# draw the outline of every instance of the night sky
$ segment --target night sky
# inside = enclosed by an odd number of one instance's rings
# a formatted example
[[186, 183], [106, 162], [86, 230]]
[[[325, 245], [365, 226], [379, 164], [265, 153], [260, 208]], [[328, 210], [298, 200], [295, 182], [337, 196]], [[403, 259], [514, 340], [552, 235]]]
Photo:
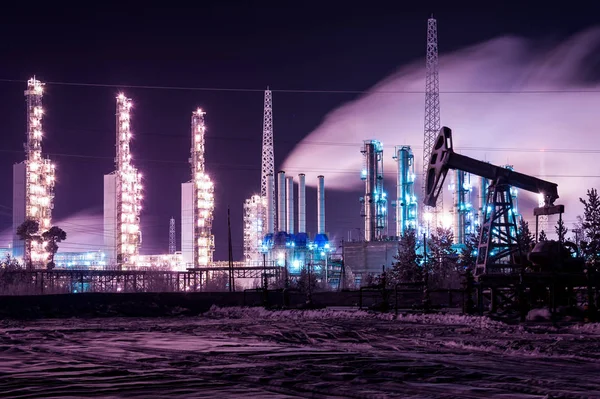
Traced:
[[[133, 162], [144, 175], [145, 195], [142, 217], [143, 253], [167, 252], [169, 217], [175, 216], [179, 230], [181, 183], [189, 180], [190, 116], [198, 105], [207, 112], [207, 170], [215, 182], [216, 206], [214, 225], [217, 260], [227, 257], [227, 206], [231, 207], [234, 258], [242, 256], [242, 205], [245, 198], [260, 190], [260, 157], [264, 88], [268, 85], [273, 90], [276, 170], [296, 144], [314, 129], [328, 112], [358, 96], [325, 91], [364, 91], [406, 63], [425, 58], [426, 20], [433, 11], [438, 21], [441, 54], [505, 34], [554, 39], [568, 36], [597, 22], [597, 10], [587, 4], [576, 10], [557, 10], [501, 6], [478, 9], [445, 5], [402, 8], [399, 2], [379, 3], [322, 2], [291, 6], [286, 2], [249, 6], [249, 2], [197, 2], [197, 8], [161, 9], [150, 5], [109, 7], [91, 2], [80, 7], [4, 8], [1, 19], [0, 117], [3, 142], [0, 151], [0, 176], [4, 189], [0, 202], [0, 231], [11, 227], [12, 187], [12, 164], [23, 160], [22, 144], [25, 138], [25, 81], [34, 74], [46, 85], [43, 151], [58, 163], [54, 219], [59, 221], [79, 212], [101, 216], [103, 193], [102, 176], [114, 170], [115, 96], [121, 91], [133, 99]], [[362, 226], [357, 197], [361, 195], [327, 191], [327, 229], [338, 239], [346, 237], [348, 231]], [[88, 221], [61, 226], [72, 236], [83, 231], [102, 239], [102, 219], [90, 216]], [[314, 232], [316, 225], [316, 194], [312, 189], [307, 192], [308, 231]], [[317, 165], [304, 165], [307, 175], [325, 174], [327, 190], [327, 172]], [[120, 89], [114, 85], [146, 86]], [[290, 89], [322, 92], [285, 92]], [[212, 88], [232, 90], [198, 90], [193, 88]]]

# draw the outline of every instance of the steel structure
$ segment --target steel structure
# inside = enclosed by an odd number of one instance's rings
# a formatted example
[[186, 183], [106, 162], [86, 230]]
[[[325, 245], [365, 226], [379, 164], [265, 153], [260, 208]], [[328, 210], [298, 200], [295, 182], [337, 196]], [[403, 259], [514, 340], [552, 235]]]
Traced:
[[[261, 196], [266, 198], [269, 197], [268, 192], [268, 175], [274, 175], [274, 155], [273, 132], [272, 98], [272, 94], [268, 87], [264, 94], [264, 112], [263, 127], [262, 148], [261, 171]], [[273, 186], [270, 198], [272, 198], [272, 204], [269, 205], [273, 213], [275, 209], [275, 187]]]
[[123, 94], [119, 94], [116, 100], [117, 111], [116, 116], [116, 139], [117, 143], [116, 164], [116, 236], [116, 260], [119, 267], [126, 267], [133, 266], [141, 244], [140, 219], [142, 195], [141, 175], [133, 165], [130, 147], [131, 136], [130, 116], [132, 101]]
[[[440, 109], [439, 86], [438, 48], [437, 25], [437, 21], [432, 16], [428, 20], [427, 36], [426, 65], [425, 111], [424, 128], [423, 170], [423, 194], [426, 195], [426, 181], [432, 146], [437, 135], [440, 129]], [[435, 205], [424, 210], [423, 215], [423, 226], [426, 222], [426, 218], [430, 217], [434, 227], [438, 222], [438, 217], [442, 211], [443, 203], [443, 196], [439, 196]]]
[[194, 259], [193, 263], [194, 267], [206, 267], [212, 263], [214, 248], [214, 237], [212, 234], [212, 228], [214, 205], [214, 188], [213, 183], [205, 170], [205, 161], [204, 157], [205, 149], [205, 130], [206, 130], [204, 118], [205, 112], [198, 108], [192, 115], [191, 123], [192, 135], [192, 142], [190, 163], [191, 167], [193, 186], [193, 249]]
[[387, 195], [384, 191], [383, 184], [384, 180], [383, 171], [383, 147], [382, 143], [376, 140], [365, 140], [361, 153], [364, 155], [364, 167], [361, 173], [361, 179], [365, 181], [365, 196], [360, 199], [363, 204], [363, 209], [361, 214], [365, 219], [365, 241], [372, 241], [380, 239], [384, 233], [387, 226]]
[[472, 189], [471, 180], [471, 175], [461, 170], [455, 170], [453, 182], [449, 187], [453, 194], [452, 224], [453, 228], [454, 244], [458, 245], [465, 244], [465, 240], [468, 234], [474, 232], [475, 225], [474, 220], [473, 209], [471, 201], [471, 193]]
[[[25, 171], [25, 219], [37, 222], [39, 226], [39, 235], [51, 228], [51, 218], [53, 206], [55, 175], [55, 165], [48, 159], [42, 159], [42, 139], [43, 135], [42, 124], [43, 115], [42, 100], [45, 85], [34, 77], [28, 80], [28, 86], [25, 92], [27, 107], [27, 141], [24, 147], [26, 152]], [[25, 240], [24, 259], [27, 264], [34, 267], [47, 264], [49, 253], [46, 249], [46, 243], [40, 240]]]
[[261, 249], [264, 238], [266, 234], [266, 225], [263, 223], [265, 219], [267, 208], [267, 198], [260, 195], [254, 195], [244, 202], [243, 212], [244, 232], [244, 260], [247, 262], [259, 262], [262, 258]]
[[175, 220], [173, 217], [170, 219], [169, 228], [169, 254], [174, 254], [176, 251], [176, 233]]
[[434, 144], [426, 181], [427, 194], [424, 200], [425, 205], [434, 206], [441, 191], [443, 182], [449, 169], [456, 169], [484, 177], [492, 181], [488, 189], [488, 196], [481, 229], [475, 271], [476, 276], [495, 274], [506, 274], [521, 270], [522, 266], [514, 264], [511, 257], [521, 250], [517, 244], [517, 222], [512, 202], [511, 186], [526, 190], [531, 192], [544, 194], [544, 206], [533, 210], [536, 217], [543, 214], [547, 215], [565, 212], [563, 205], [553, 205], [558, 196], [557, 184], [516, 172], [501, 166], [496, 166], [455, 153], [452, 146], [452, 131], [448, 128], [443, 126]]
[[396, 217], [396, 235], [401, 236], [409, 229], [417, 229], [417, 223], [418, 204], [414, 188], [415, 176], [415, 169], [414, 156], [409, 146], [396, 146], [394, 158], [398, 166], [397, 184]]

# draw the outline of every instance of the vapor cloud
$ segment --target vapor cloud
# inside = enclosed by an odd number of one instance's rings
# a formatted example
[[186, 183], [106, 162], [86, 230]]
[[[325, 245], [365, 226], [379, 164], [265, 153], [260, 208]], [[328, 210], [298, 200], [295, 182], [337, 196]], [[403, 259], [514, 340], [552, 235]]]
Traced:
[[[101, 211], [91, 209], [76, 213], [66, 218], [53, 221], [53, 224], [60, 227], [67, 232], [67, 240], [59, 244], [59, 252], [76, 252], [104, 250], [103, 216]], [[12, 229], [8, 229], [0, 233], [0, 247], [8, 247], [12, 242]]]
[[[600, 93], [584, 93], [580, 91], [600, 89], [597, 81], [591, 83], [589, 74], [599, 62], [595, 57], [600, 47], [600, 28], [582, 32], [560, 43], [551, 44], [514, 37], [503, 37], [440, 56], [441, 122], [453, 130], [455, 150], [471, 157], [502, 165], [511, 163], [518, 171], [539, 176], [559, 184], [560, 202], [567, 206], [567, 219], [572, 220], [582, 211], [577, 197], [585, 195], [586, 188], [596, 187], [600, 178], [583, 176], [598, 175], [598, 154], [600, 150], [600, 136], [597, 132]], [[305, 137], [284, 162], [282, 170], [300, 170], [309, 165], [325, 174], [328, 188], [340, 190], [354, 190], [361, 186], [359, 175], [362, 164], [360, 145], [364, 139], [378, 139], [383, 142], [388, 191], [394, 192], [395, 163], [392, 158], [394, 145], [411, 145], [415, 154], [417, 171], [421, 172], [423, 137], [425, 72], [424, 59], [404, 67], [372, 88], [369, 92], [355, 101], [345, 104], [327, 115], [321, 125]], [[524, 200], [530, 203], [533, 196], [523, 192]], [[377, 93], [416, 91], [422, 93]], [[521, 93], [524, 91], [545, 91], [541, 93]], [[307, 181], [313, 186], [317, 181]]]

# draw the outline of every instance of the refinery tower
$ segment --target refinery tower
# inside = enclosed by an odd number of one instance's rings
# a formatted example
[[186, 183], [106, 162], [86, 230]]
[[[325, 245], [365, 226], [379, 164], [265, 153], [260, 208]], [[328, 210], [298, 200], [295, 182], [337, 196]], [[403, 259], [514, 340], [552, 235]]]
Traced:
[[116, 100], [116, 156], [115, 160], [116, 170], [110, 174], [104, 176], [104, 239], [106, 255], [110, 265], [115, 265], [119, 268], [129, 268], [135, 266], [141, 243], [140, 219], [142, 195], [141, 175], [132, 163], [132, 157], [130, 149], [130, 142], [132, 137], [130, 121], [130, 115], [133, 102], [123, 94], [119, 94]]
[[34, 77], [28, 81], [25, 93], [27, 105], [27, 140], [24, 146], [26, 156], [24, 161], [13, 166], [13, 230], [15, 234], [13, 238], [13, 256], [24, 260], [25, 264], [32, 268], [45, 267], [49, 259], [49, 253], [46, 249], [46, 242], [30, 240], [22, 241], [16, 235], [17, 228], [26, 220], [32, 220], [38, 223], [39, 235], [51, 228], [51, 216], [53, 207], [55, 175], [55, 165], [48, 159], [43, 159], [41, 146], [43, 135], [42, 121], [43, 117], [42, 99], [44, 90], [42, 83]]
[[206, 128], [204, 119], [205, 111], [198, 109], [192, 113], [191, 124], [191, 181], [182, 184], [182, 204], [181, 209], [182, 215], [181, 242], [183, 261], [187, 268], [193, 268], [206, 267], [212, 264], [214, 248], [214, 237], [212, 233], [212, 226], [214, 207], [214, 184], [205, 170], [205, 134]]

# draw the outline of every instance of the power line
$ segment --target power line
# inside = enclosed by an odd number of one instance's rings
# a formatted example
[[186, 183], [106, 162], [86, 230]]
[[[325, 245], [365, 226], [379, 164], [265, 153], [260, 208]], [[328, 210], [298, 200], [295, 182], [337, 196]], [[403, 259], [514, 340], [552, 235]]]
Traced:
[[[46, 85], [85, 87], [108, 88], [120, 88], [162, 90], [197, 91], [232, 92], [249, 92], [264, 93], [265, 88], [236, 88], [214, 87], [171, 86], [151, 85], [130, 85], [103, 83], [71, 82], [47, 81]], [[552, 89], [550, 90], [452, 90], [440, 91], [441, 94], [552, 94], [573, 93], [584, 94], [588, 93], [595, 94], [600, 93], [600, 90], [583, 90], [579, 89], [565, 90], [560, 90]], [[272, 92], [287, 93], [310, 94], [425, 94], [425, 91], [419, 90], [377, 90], [373, 91], [367, 90], [331, 90], [309, 89], [271, 89]], [[16, 79], [0, 79], [1, 83], [26, 83], [26, 80]]]

